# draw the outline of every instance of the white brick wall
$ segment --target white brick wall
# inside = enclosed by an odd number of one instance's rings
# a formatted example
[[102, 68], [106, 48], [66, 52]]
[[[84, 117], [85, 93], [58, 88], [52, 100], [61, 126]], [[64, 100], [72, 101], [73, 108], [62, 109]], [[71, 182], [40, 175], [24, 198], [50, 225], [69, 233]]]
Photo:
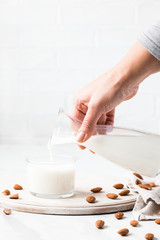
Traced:
[[[26, 0], [0, 0], [0, 137], [1, 141], [18, 142], [24, 142], [33, 139], [38, 142], [47, 141], [52, 131], [52, 127], [56, 117], [59, 107], [69, 105], [71, 106], [71, 100], [66, 100], [66, 96], [91, 81], [114, 65], [123, 56], [136, 40], [139, 33], [157, 18], [159, 17], [160, 9], [160, 0]], [[156, 131], [160, 131], [160, 74], [152, 76], [143, 83], [140, 88], [139, 93], [135, 98], [122, 104], [117, 108], [116, 123], [121, 125]]]
[[102, 24], [109, 24], [113, 25], [120, 24], [126, 24], [126, 18], [127, 20], [127, 24], [133, 24], [134, 22], [134, 8], [128, 4], [111, 3], [113, 2], [111, 1], [107, 1], [102, 3], [100, 2], [95, 2], [97, 3], [92, 2], [86, 3], [78, 2], [76, 2], [68, 4], [68, 3], [62, 5], [60, 9], [60, 18], [59, 22], [63, 24], [85, 24], [83, 25], [89, 24], [93, 24], [97, 25]]

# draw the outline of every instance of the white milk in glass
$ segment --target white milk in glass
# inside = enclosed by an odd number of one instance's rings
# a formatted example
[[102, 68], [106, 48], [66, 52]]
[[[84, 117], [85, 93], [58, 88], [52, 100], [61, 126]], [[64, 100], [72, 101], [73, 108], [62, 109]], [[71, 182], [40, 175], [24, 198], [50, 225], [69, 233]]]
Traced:
[[37, 196], [51, 197], [67, 197], [73, 195], [74, 191], [74, 187], [75, 169], [73, 162], [62, 162], [58, 162], [55, 158], [55, 162], [41, 163], [29, 163], [28, 166], [28, 184], [30, 192]]
[[29, 191], [36, 196], [40, 197], [55, 198], [63, 198], [72, 196], [74, 193], [75, 171], [75, 163], [74, 158], [70, 155], [62, 155], [62, 153], [59, 148], [57, 155], [55, 152], [54, 145], [51, 146], [50, 142], [49, 142], [48, 146], [49, 148], [50, 154], [50, 158], [48, 161], [45, 157], [41, 158], [34, 159], [30, 161], [28, 161], [28, 183]]
[[[148, 134], [122, 135], [109, 135], [94, 135], [88, 140], [82, 144], [86, 147], [92, 150], [96, 153], [109, 160], [123, 167], [137, 172], [149, 176], [154, 176], [158, 171], [160, 167], [160, 136], [156, 135]], [[56, 144], [61, 144], [75, 142], [75, 137], [57, 137], [55, 143]]]

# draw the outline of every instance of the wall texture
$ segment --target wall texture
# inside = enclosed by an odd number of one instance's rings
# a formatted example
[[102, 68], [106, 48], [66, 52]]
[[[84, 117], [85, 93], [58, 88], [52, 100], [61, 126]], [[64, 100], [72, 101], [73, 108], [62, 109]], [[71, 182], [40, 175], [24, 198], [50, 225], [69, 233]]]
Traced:
[[[94, 79], [114, 65], [123, 56], [136, 40], [141, 31], [153, 22], [160, 14], [160, 0], [31, 0], [0, 0], [0, 136], [1, 142], [22, 142], [34, 140], [38, 142], [43, 142], [47, 141], [51, 134], [56, 115], [60, 106], [71, 105], [71, 95], [78, 89]], [[150, 130], [160, 131], [160, 74], [156, 74], [146, 80], [142, 83], [138, 94], [133, 100], [123, 103], [117, 109], [116, 124]]]

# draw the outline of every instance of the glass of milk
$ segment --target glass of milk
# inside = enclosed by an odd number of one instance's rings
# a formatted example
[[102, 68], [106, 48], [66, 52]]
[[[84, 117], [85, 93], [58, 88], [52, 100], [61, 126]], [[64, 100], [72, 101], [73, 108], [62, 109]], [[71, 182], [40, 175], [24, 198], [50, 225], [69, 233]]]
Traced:
[[31, 159], [27, 159], [27, 168], [28, 188], [29, 190], [34, 196], [46, 198], [62, 198], [71, 197], [74, 193], [75, 171], [75, 160], [72, 156], [60, 155], [54, 155], [54, 161], [46, 160], [47, 158], [42, 157], [38, 157]]

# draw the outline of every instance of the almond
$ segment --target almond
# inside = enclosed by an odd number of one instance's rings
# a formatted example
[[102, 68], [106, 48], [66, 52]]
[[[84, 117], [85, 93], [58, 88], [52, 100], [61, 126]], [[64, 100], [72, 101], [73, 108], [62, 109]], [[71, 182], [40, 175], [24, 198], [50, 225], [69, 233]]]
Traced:
[[130, 231], [126, 228], [119, 230], [118, 233], [119, 234], [122, 236], [126, 236], [129, 232]]
[[154, 234], [150, 233], [147, 233], [145, 236], [146, 239], [148, 240], [152, 240], [154, 238]]
[[100, 192], [102, 189], [101, 187], [98, 187], [94, 188], [90, 190], [91, 192], [96, 193]]
[[148, 182], [150, 183], [146, 183], [148, 184], [152, 187], [156, 187], [156, 184], [153, 182]]
[[160, 219], [156, 219], [155, 222], [156, 224], [160, 224]]
[[97, 220], [95, 224], [95, 226], [99, 229], [103, 228], [103, 227], [105, 223], [103, 220]]
[[94, 203], [96, 200], [97, 199], [93, 196], [88, 196], [86, 199], [87, 202], [90, 203]]
[[22, 190], [23, 188], [21, 185], [17, 184], [15, 184], [13, 188], [16, 190]]
[[160, 216], [160, 211], [158, 213]]
[[138, 186], [142, 188], [147, 190], [151, 190], [153, 188], [148, 184], [139, 184]]
[[135, 184], [138, 185], [143, 183], [138, 179], [136, 179]]
[[95, 152], [90, 149], [89, 149], [92, 154], [95, 154]]
[[116, 184], [112, 186], [117, 189], [121, 189], [125, 186], [123, 184], [119, 183]]
[[130, 192], [130, 190], [126, 189], [122, 191], [118, 194], [121, 196], [125, 196], [129, 194]]
[[10, 215], [12, 213], [11, 209], [6, 208], [2, 211], [7, 215]]
[[19, 199], [19, 194], [13, 194], [15, 195], [11, 195], [10, 198], [11, 199]]
[[106, 194], [107, 197], [111, 199], [115, 199], [119, 196], [117, 194], [113, 193], [110, 193]]
[[130, 223], [131, 226], [136, 227], [137, 226], [139, 222], [136, 220], [131, 220]]
[[122, 212], [117, 212], [115, 215], [116, 218], [118, 219], [122, 219], [124, 215]]
[[133, 173], [135, 176], [142, 180], [143, 180], [143, 177], [141, 175], [137, 173]]
[[5, 195], [10, 195], [10, 191], [7, 189], [5, 189], [2, 193]]

